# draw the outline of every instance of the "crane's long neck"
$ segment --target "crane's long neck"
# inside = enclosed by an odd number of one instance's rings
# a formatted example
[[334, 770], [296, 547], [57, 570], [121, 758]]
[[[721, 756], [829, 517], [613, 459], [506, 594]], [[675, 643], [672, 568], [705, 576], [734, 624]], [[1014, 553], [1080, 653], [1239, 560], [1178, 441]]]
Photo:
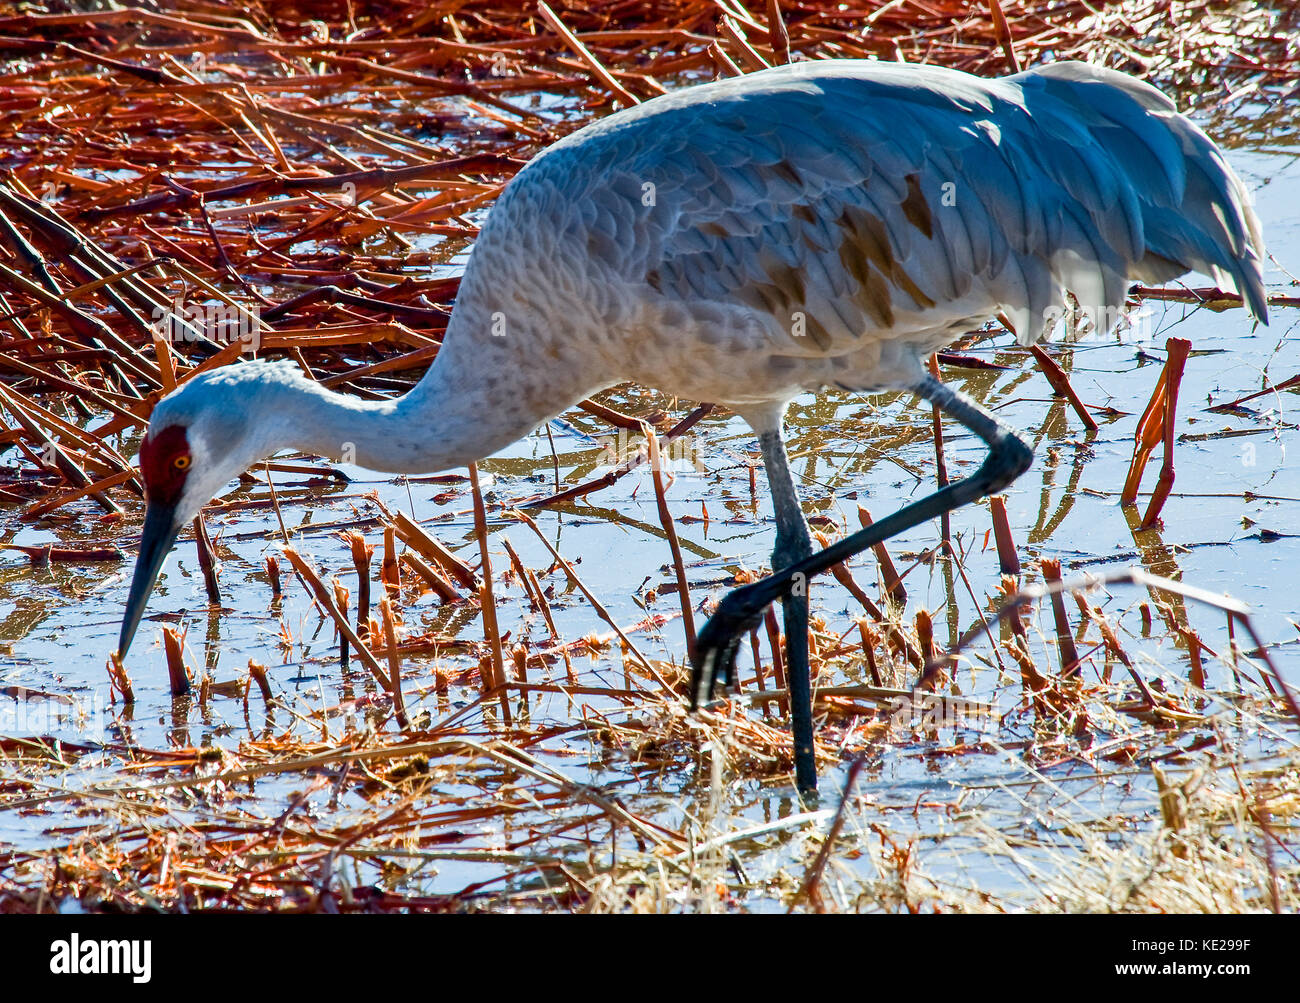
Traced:
[[[590, 393], [616, 382], [616, 367], [586, 339], [572, 337], [569, 328], [580, 321], [579, 303], [561, 330], [553, 327], [548, 319], [518, 308], [506, 285], [494, 285], [482, 276], [509, 274], [510, 260], [489, 259], [475, 268], [481, 246], [475, 249], [438, 355], [420, 383], [400, 399], [376, 402], [331, 392], [304, 378], [290, 381], [282, 401], [266, 401], [263, 410], [280, 418], [275, 435], [260, 445], [275, 448], [293, 447], [388, 472], [427, 473], [466, 465], [509, 445]], [[545, 288], [530, 289], [534, 298], [545, 296]], [[511, 281], [535, 280], [529, 271]]]
[[441, 356], [419, 385], [399, 399], [374, 402], [328, 390], [304, 379], [285, 385], [268, 405], [274, 427], [263, 446], [266, 451], [289, 447], [380, 471], [399, 473], [428, 473], [459, 467], [487, 456], [531, 432], [538, 425], [573, 402], [566, 393], [546, 402], [532, 396], [512, 393], [510, 378], [485, 378], [481, 372], [459, 370]]

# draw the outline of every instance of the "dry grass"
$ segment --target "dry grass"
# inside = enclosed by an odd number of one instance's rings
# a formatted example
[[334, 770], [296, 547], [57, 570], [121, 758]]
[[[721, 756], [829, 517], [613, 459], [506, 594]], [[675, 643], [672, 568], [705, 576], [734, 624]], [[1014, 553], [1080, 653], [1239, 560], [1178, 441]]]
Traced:
[[[863, 684], [864, 654], [822, 648], [817, 674], [838, 684], [819, 691], [819, 755], [824, 765], [852, 756], [848, 793], [758, 820], [766, 786], [788, 784], [789, 738], [782, 719], [759, 714], [752, 679], [741, 696], [695, 717], [625, 655], [626, 687], [568, 685], [562, 662], [483, 693], [458, 710], [447, 705], [461, 680], [410, 686], [405, 694], [412, 723], [398, 731], [391, 701], [377, 689], [345, 706], [322, 708], [285, 693], [264, 707], [255, 690], [210, 686], [200, 701], [244, 702], [249, 737], [220, 747], [161, 750], [4, 740], [3, 810], [58, 820], [58, 849], [6, 852], [0, 860], [0, 901], [5, 909], [40, 910], [70, 898], [104, 909], [455, 910], [482, 908], [612, 910], [759, 908], [939, 911], [1240, 911], [1294, 908], [1300, 887], [1291, 831], [1300, 802], [1300, 762], [1295, 719], [1267, 665], [1245, 655], [1201, 663], [1215, 687], [1196, 687], [1170, 657], [1177, 634], [1139, 635], [1137, 606], [1078, 628], [1085, 682], [1061, 678], [1051, 667], [1056, 638], [1030, 628], [1022, 640], [1007, 624], [1000, 644], [1018, 647], [1023, 663], [1003, 672], [978, 642], [947, 666], [953, 682], [941, 692], [920, 692]], [[882, 637], [872, 656], [891, 681], [916, 675]], [[442, 867], [485, 875], [452, 894], [433, 894]], [[556, 768], [567, 761], [590, 762], [596, 784], [576, 783]], [[915, 626], [895, 617], [889, 627], [916, 644]], [[863, 769], [873, 775], [871, 796], [856, 790]], [[1111, 607], [1123, 587], [1087, 599]], [[655, 667], [681, 688], [680, 670], [662, 663]], [[978, 685], [980, 700], [951, 694]], [[507, 725], [499, 700], [514, 709]]]

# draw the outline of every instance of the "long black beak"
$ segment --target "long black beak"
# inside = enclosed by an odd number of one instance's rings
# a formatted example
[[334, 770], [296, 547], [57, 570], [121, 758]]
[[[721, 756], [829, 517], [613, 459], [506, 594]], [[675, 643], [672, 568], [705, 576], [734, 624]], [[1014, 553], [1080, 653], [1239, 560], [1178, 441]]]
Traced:
[[175, 517], [175, 506], [151, 502], [147, 506], [140, 548], [122, 624], [118, 652], [124, 658], [132, 641], [163, 564], [172, 547], [179, 530]]

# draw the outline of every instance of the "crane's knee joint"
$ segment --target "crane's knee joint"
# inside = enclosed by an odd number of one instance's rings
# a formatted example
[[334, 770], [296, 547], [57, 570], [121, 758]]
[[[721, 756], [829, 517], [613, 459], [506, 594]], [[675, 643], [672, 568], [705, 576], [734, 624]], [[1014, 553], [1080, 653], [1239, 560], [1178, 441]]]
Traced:
[[990, 453], [980, 471], [987, 484], [984, 488], [984, 494], [995, 493], [1011, 484], [1032, 465], [1034, 454], [1033, 448], [1017, 431], [1006, 429], [997, 439], [990, 443]]
[[805, 539], [800, 541], [780, 542], [774, 547], [771, 559], [771, 565], [774, 575], [810, 556], [812, 552], [811, 540]]
[[771, 558], [771, 568], [774, 575], [810, 556], [813, 552], [811, 536], [806, 523], [801, 520], [800, 525], [792, 529], [783, 530], [779, 528]]

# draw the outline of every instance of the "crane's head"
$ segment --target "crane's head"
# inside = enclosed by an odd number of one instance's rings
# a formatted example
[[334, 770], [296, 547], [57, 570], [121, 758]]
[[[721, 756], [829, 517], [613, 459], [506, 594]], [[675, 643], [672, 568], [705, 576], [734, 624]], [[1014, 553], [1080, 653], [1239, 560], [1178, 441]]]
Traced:
[[181, 527], [193, 520], [203, 506], [229, 482], [270, 451], [263, 448], [266, 438], [261, 424], [253, 417], [260, 410], [252, 396], [266, 379], [256, 379], [272, 366], [254, 364], [223, 368], [192, 379], [157, 404], [140, 447], [138, 461], [147, 503], [141, 542], [119, 638], [119, 653], [125, 657], [159, 573]]

